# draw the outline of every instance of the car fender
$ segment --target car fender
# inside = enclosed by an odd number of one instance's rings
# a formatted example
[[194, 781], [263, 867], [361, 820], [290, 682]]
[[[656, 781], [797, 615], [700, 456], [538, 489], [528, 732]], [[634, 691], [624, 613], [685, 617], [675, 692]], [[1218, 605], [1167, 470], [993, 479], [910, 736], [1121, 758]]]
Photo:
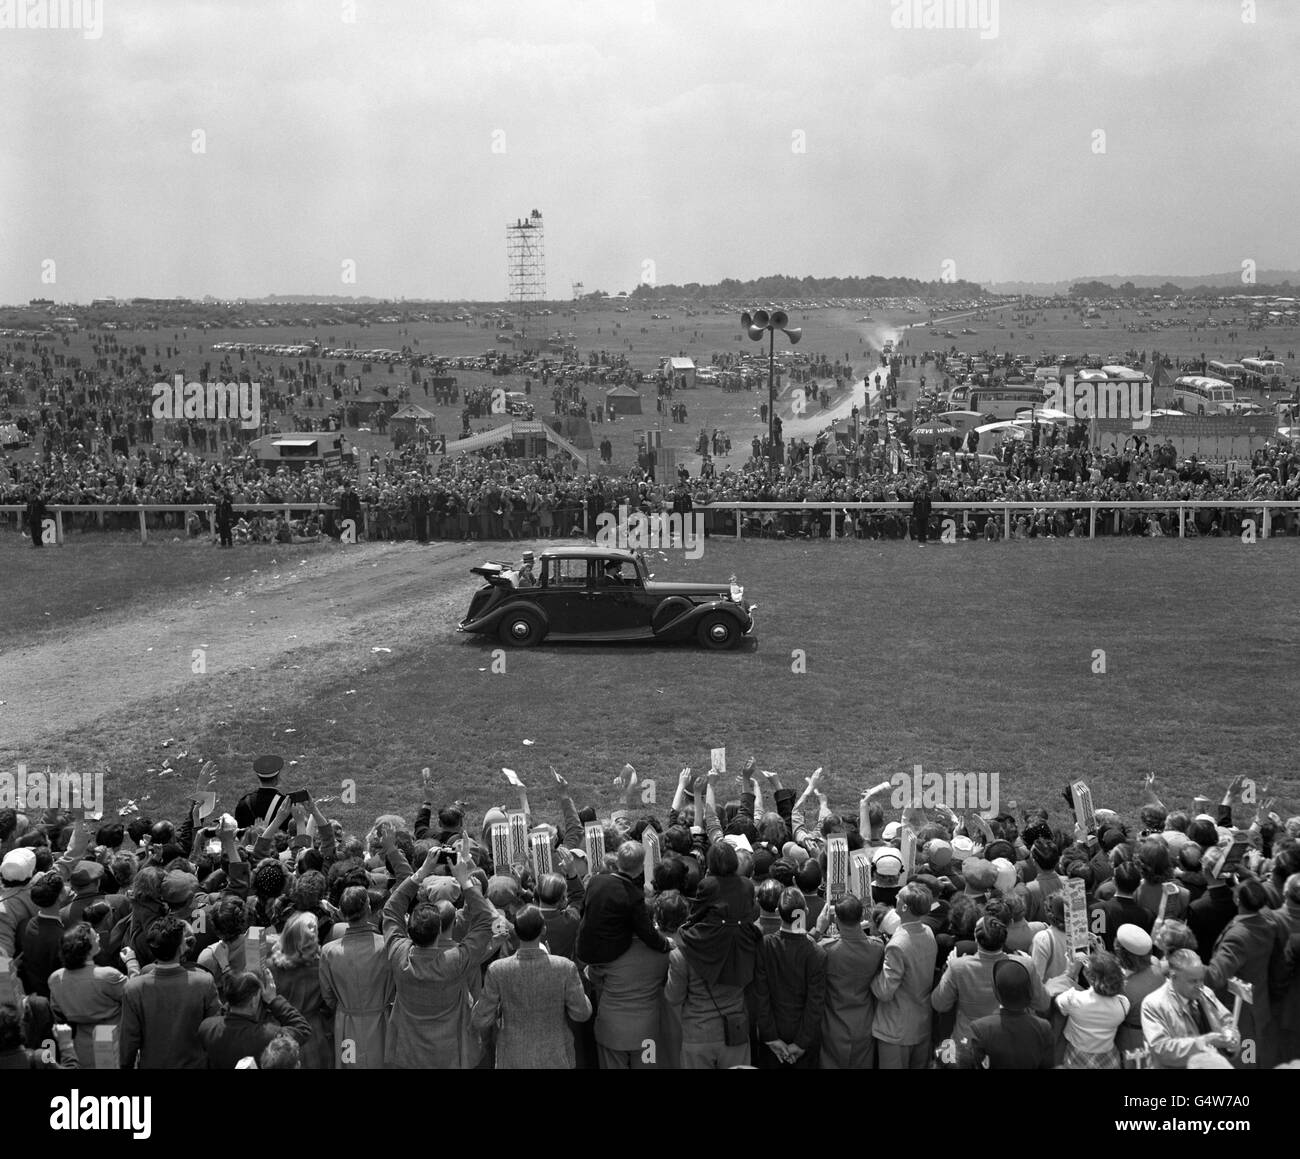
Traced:
[[471, 624], [466, 624], [463, 630], [471, 631], [494, 632], [498, 627], [502, 619], [521, 610], [527, 610], [541, 622], [544, 634], [549, 632], [549, 618], [543, 608], [536, 602], [511, 597], [492, 607], [483, 615]]
[[[735, 618], [743, 631], [748, 631], [753, 621], [743, 608], [728, 600], [720, 599], [692, 605], [682, 597], [669, 597], [656, 610], [652, 623], [657, 637], [688, 635], [693, 634], [700, 620], [712, 612], [722, 612]], [[661, 612], [671, 604], [667, 621], [661, 618]], [[678, 607], [686, 603], [688, 607]]]

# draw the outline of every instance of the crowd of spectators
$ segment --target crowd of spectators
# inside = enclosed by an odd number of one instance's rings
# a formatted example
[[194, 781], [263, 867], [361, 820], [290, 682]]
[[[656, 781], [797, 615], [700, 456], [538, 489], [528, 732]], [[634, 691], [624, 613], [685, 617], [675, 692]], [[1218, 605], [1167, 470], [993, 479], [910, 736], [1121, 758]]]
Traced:
[[[352, 466], [273, 469], [244, 454], [214, 462], [190, 451], [140, 448], [136, 454], [55, 453], [46, 460], [0, 463], [0, 505], [24, 505], [38, 492], [46, 504], [207, 505], [228, 494], [233, 504], [341, 504], [348, 490], [359, 500], [359, 533], [370, 538], [501, 539], [589, 534], [598, 513], [627, 507], [653, 514], [730, 502], [910, 502], [926, 487], [933, 502], [931, 532], [943, 526], [945, 503], [1184, 501], [1223, 504], [1188, 512], [1186, 535], [1236, 534], [1243, 519], [1259, 517], [1251, 505], [1261, 500], [1300, 500], [1300, 468], [1286, 447], [1261, 453], [1253, 469], [1229, 478], [1195, 462], [1157, 469], [1130, 452], [1088, 452], [1075, 448], [1020, 452], [1003, 472], [978, 471], [964, 455], [846, 475], [812, 445], [812, 465], [787, 466], [774, 476], [758, 458], [717, 468], [710, 457], [701, 473], [656, 481], [645, 467], [619, 475], [589, 473], [582, 465], [559, 459], [506, 460], [501, 451], [453, 456], [434, 465], [412, 445], [376, 460], [364, 478]], [[829, 535], [830, 511], [747, 513], [744, 533], [795, 536]], [[1012, 522], [1012, 536], [1089, 535], [1088, 509], [1019, 511]], [[1161, 510], [1125, 511], [1116, 523], [1103, 508], [1098, 523], [1099, 534], [1177, 535], [1177, 507]], [[865, 538], [904, 538], [910, 531], [902, 512], [845, 512], [838, 516], [837, 534]], [[960, 536], [997, 537], [1003, 520], [980, 511], [952, 512]], [[134, 514], [109, 515], [98, 521], [91, 514], [65, 516], [65, 527], [134, 527]], [[731, 533], [732, 513], [716, 509], [705, 516], [706, 533]], [[1273, 534], [1300, 532], [1295, 513], [1276, 512]], [[325, 533], [337, 534], [338, 520], [328, 510], [321, 515]], [[179, 528], [185, 523], [181, 514], [158, 517], [164, 525]], [[0, 514], [0, 522], [19, 529], [21, 517]], [[211, 530], [206, 518], [190, 528], [196, 534]]]
[[303, 1069], [455, 1068], [762, 1069], [1180, 1069], [1300, 1066], [1300, 816], [1284, 821], [1241, 775], [1215, 806], [1205, 797], [1168, 808], [1148, 777], [1145, 804], [1130, 818], [1068, 798], [1073, 823], [1057, 824], [1047, 808], [983, 815], [899, 798], [898, 777], [834, 808], [816, 771], [796, 790], [749, 761], [738, 778], [683, 769], [667, 809], [625, 765], [613, 809], [578, 804], [553, 769], [554, 806], [534, 810], [522, 779], [512, 778], [519, 801], [473, 811], [465, 802], [438, 800], [424, 769], [425, 798], [411, 816], [383, 815], [353, 831], [282, 781], [283, 760], [264, 756], [253, 765], [259, 782], [228, 814], [199, 799], [182, 816], [86, 821], [55, 813], [0, 811], [0, 1068]]

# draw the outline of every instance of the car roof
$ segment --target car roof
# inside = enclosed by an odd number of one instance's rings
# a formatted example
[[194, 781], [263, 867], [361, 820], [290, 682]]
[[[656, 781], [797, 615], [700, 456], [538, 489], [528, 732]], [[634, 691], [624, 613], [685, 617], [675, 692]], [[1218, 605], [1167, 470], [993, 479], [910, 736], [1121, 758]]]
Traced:
[[539, 559], [543, 561], [562, 558], [574, 558], [629, 561], [636, 562], [636, 556], [632, 552], [619, 549], [578, 546], [580, 547], [560, 548], [545, 551], [540, 554]]

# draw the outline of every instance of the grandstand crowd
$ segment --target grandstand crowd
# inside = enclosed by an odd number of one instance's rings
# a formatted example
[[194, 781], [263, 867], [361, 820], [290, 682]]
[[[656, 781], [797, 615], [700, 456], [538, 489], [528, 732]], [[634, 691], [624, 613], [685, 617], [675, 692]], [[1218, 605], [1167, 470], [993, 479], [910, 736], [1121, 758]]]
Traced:
[[1285, 820], [1239, 775], [1220, 798], [1164, 804], [1150, 775], [1140, 812], [1127, 818], [1066, 792], [1072, 823], [1056, 824], [1047, 808], [959, 812], [933, 800], [900, 799], [892, 781], [833, 805], [817, 772], [792, 787], [749, 761], [739, 777], [682, 770], [669, 801], [625, 765], [610, 803], [576, 802], [560, 773], [508, 789], [518, 800], [479, 809], [437, 796], [429, 769], [408, 815], [385, 814], [352, 831], [284, 778], [282, 758], [258, 758], [248, 792], [225, 814], [199, 794], [186, 815], [72, 820], [66, 813], [0, 809], [0, 1068], [343, 1069], [415, 1068], [792, 1069], [1259, 1069], [1300, 1064], [1300, 816]]

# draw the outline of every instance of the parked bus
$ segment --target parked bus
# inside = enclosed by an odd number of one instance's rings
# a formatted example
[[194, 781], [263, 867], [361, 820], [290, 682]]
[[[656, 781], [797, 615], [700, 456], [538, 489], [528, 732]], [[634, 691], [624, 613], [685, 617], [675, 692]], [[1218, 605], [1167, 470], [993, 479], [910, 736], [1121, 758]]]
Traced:
[[1215, 361], [1209, 361], [1206, 370], [1206, 376], [1215, 379], [1237, 385], [1245, 374], [1245, 370], [1242, 363]]
[[[989, 387], [981, 386], [959, 387], [954, 390], [951, 405], [952, 409], [967, 409], [998, 420], [1008, 420], [1016, 418], [1018, 413], [1027, 408], [1045, 406], [1049, 397], [1044, 385], [1027, 383], [1022, 385], [1005, 384]], [[957, 397], [959, 392], [964, 392], [964, 397]]]
[[1285, 388], [1285, 364], [1278, 360], [1261, 358], [1242, 358], [1241, 365], [1246, 375], [1258, 380], [1259, 389], [1275, 390]]
[[1215, 378], [1193, 375], [1176, 378], [1171, 391], [1170, 405], [1189, 414], [1206, 415], [1233, 413], [1235, 409], [1235, 393], [1232, 383]]

